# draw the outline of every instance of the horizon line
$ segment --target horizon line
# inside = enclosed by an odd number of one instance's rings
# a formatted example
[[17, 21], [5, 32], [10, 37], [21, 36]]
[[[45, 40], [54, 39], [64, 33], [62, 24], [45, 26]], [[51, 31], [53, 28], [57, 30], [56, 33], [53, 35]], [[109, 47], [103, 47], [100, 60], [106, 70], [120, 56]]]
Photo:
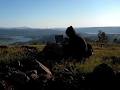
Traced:
[[8, 27], [0, 26], [0, 28], [9, 28], [7, 29], [12, 28], [22, 28], [20, 29], [24, 28], [22, 29], [26, 28], [30, 28], [33, 29], [31, 28], [38, 29], [57, 29], [58, 28], [58, 29], [62, 28], [66, 28], [70, 26], [73, 26], [73, 28], [94, 28], [107, 27], [120, 27], [120, 26], [76, 26], [78, 27], [71, 25], [70, 25], [66, 27], [37, 27], [24, 26], [14, 26]]

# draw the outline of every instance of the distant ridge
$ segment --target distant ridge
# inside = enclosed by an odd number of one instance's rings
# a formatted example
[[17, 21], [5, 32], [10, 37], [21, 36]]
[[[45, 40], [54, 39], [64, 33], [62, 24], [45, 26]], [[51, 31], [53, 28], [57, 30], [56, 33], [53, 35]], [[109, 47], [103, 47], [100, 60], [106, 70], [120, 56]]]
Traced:
[[[99, 32], [97, 31], [101, 31], [100, 30], [105, 32], [109, 34], [120, 34], [120, 26], [116, 27], [82, 27], [76, 28], [74, 29], [78, 32], [90, 34], [91, 33], [96, 34]], [[11, 28], [5, 27], [0, 27], [0, 30], [13, 30], [11, 31], [15, 30], [19, 30], [32, 31], [33, 30], [35, 31], [38, 30], [36, 31], [43, 30], [47, 31], [46, 30], [49, 32], [53, 31], [51, 32], [56, 31], [54, 32], [61, 31], [65, 31], [67, 27], [65, 28], [34, 28], [23, 26], [25, 27], [9, 27]]]
[[91, 33], [97, 34], [99, 31], [103, 31], [109, 34], [120, 34], [120, 27], [85, 27], [83, 28], [76, 28], [77, 33], [78, 32], [82, 32], [90, 34]]
[[[22, 27], [14, 27], [16, 28], [12, 27], [14, 28], [0, 28], [0, 44], [11, 44], [13, 42], [25, 42], [27, 39], [27, 41], [30, 40], [34, 41], [49, 42], [54, 42], [55, 40], [55, 35], [62, 35], [66, 36], [65, 32], [66, 28], [45, 28], [47, 29], [43, 28], [45, 29], [40, 28], [36, 28]], [[83, 28], [79, 27], [81, 28], [75, 28], [76, 31], [78, 35], [82, 35], [80, 36], [91, 38], [93, 40], [95, 40], [97, 37], [98, 30], [99, 32], [100, 30], [106, 32], [108, 34], [109, 34], [110, 39], [111, 37], [111, 42], [114, 38], [118, 37], [116, 38], [120, 38], [120, 27], [89, 27]], [[110, 35], [111, 34], [115, 34], [114, 35]]]

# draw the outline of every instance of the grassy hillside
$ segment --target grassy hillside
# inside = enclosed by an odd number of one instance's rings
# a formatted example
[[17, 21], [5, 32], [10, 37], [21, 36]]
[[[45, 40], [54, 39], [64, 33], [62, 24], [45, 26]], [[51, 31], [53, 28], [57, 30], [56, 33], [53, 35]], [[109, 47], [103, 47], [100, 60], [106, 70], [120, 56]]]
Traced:
[[[92, 72], [92, 71], [95, 67], [96, 66], [102, 63], [106, 63], [112, 67], [115, 71], [119, 71], [120, 69], [119, 60], [117, 60], [114, 64], [113, 61], [115, 60], [113, 60], [115, 56], [115, 59], [120, 57], [120, 45], [110, 45], [106, 47], [100, 48], [102, 47], [98, 47], [94, 45], [93, 47], [94, 51], [94, 53], [90, 58], [86, 60], [84, 64], [69, 62], [64, 62], [60, 64], [56, 64], [54, 68], [59, 68], [59, 69], [67, 66], [70, 65], [74, 66], [75, 68], [83, 72]], [[32, 56], [30, 56], [27, 50], [23, 48], [22, 48], [19, 46], [9, 46], [6, 48], [0, 48], [0, 63], [3, 63], [8, 64], [12, 62], [17, 60], [32, 59]], [[32, 45], [29, 47], [35, 47], [37, 49], [37, 53], [39, 53], [41, 52], [45, 45]], [[38, 55], [39, 58], [39, 54]]]
[[[5, 63], [8, 64], [12, 62], [12, 61], [25, 59], [29, 57], [28, 55], [28, 51], [26, 49], [22, 48], [20, 47], [22, 46], [9, 46], [6, 48], [0, 48], [0, 61], [1, 63]], [[35, 47], [36, 48], [38, 52], [42, 51], [42, 50], [45, 45], [33, 45], [29, 47]]]
[[[95, 67], [96, 66], [99, 64], [104, 63], [106, 63], [110, 65], [110, 66], [115, 68], [115, 65], [113, 65], [111, 59], [107, 60], [103, 58], [117, 57], [120, 57], [120, 46], [118, 45], [112, 45], [107, 47], [102, 48], [94, 46], [93, 45], [94, 53], [87, 61], [86, 59], [86, 62], [84, 64], [80, 65], [80, 68], [84, 68], [82, 70], [85, 72], [89, 72], [93, 70]], [[120, 71], [120, 68], [119, 69]]]

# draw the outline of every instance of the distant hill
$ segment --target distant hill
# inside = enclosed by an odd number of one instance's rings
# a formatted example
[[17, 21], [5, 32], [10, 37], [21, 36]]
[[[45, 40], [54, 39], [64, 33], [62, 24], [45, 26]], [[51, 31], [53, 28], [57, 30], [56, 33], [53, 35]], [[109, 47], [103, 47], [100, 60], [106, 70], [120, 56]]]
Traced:
[[[57, 35], [61, 34], [65, 34], [65, 32], [61, 30], [49, 29], [44, 29], [30, 28], [22, 28], [24, 27], [20, 28], [21, 27], [17, 28], [0, 28], [0, 44], [9, 44], [17, 42], [26, 42], [32, 40], [37, 40], [46, 41], [50, 41], [48, 40], [53, 41], [51, 40], [52, 38], [50, 37], [54, 37], [52, 36], [59, 34]], [[4, 38], [4, 43], [3, 41]], [[9, 38], [9, 42], [8, 40]]]
[[[42, 29], [37, 28], [21, 27], [17, 27], [15, 28], [0, 28], [0, 44], [10, 44], [18, 42], [24, 42], [35, 41], [40, 40], [42, 42], [54, 41], [54, 37], [55, 35], [59, 35], [61, 34], [65, 36], [65, 32], [66, 28], [58, 28]], [[76, 31], [78, 35], [80, 35], [84, 37], [88, 37], [94, 39], [95, 39], [98, 32], [98, 31], [102, 30], [101, 31], [107, 32], [106, 33], [111, 35], [108, 36], [113, 38], [117, 37], [120, 37], [120, 27], [88, 27], [86, 28], [75, 28]]]
[[88, 27], [86, 28], [76, 28], [76, 29], [77, 32], [81, 32], [89, 34], [97, 34], [99, 32], [97, 31], [101, 31], [100, 30], [105, 32], [109, 34], [120, 34], [120, 27]]

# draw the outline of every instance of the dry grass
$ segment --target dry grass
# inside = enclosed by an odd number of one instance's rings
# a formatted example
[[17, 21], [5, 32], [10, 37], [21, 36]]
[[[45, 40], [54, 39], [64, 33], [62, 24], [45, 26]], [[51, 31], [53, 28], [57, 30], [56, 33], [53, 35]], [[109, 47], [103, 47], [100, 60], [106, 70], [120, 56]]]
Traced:
[[[71, 61], [70, 63], [72, 66], [72, 63], [74, 67], [77, 69], [78, 69], [83, 72], [92, 72], [95, 67], [95, 66], [100, 65], [98, 64], [105, 62], [103, 63], [107, 63], [102, 60], [102, 57], [107, 56], [105, 57], [117, 56], [115, 57], [120, 57], [120, 45], [110, 45], [107, 47], [102, 48], [95, 46], [93, 46], [94, 52], [94, 53], [90, 58], [86, 60], [84, 64], [76, 63], [73, 64]], [[7, 47], [9, 48], [3, 49], [0, 48], [0, 62], [9, 63], [12, 61], [17, 60], [21, 60], [25, 58], [27, 58], [27, 56], [25, 50], [17, 46], [18, 47], [12, 46]], [[42, 49], [43, 49], [45, 45], [32, 45], [32, 46], [37, 48], [38, 52], [42, 51]], [[113, 65], [109, 63], [108, 64], [115, 70], [120, 70], [120, 66], [119, 64]], [[54, 67], [62, 68], [66, 66], [69, 62], [66, 64], [62, 64], [64, 65], [59, 64]]]

